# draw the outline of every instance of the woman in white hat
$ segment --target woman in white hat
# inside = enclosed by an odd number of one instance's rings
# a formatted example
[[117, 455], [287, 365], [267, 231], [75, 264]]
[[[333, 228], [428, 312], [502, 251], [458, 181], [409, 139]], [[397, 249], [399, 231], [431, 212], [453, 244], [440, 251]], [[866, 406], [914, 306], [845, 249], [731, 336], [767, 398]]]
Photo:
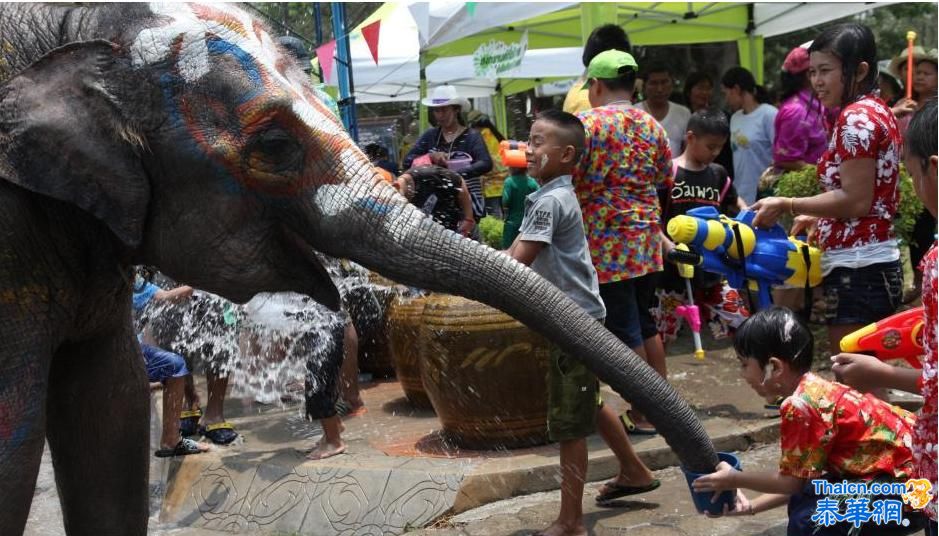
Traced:
[[[463, 115], [470, 110], [470, 104], [468, 100], [459, 96], [455, 87], [448, 85], [435, 87], [430, 96], [422, 100], [423, 104], [431, 109], [431, 121], [434, 126], [423, 133], [402, 161], [405, 170], [425, 162], [420, 162], [426, 154], [432, 164], [447, 167], [461, 175], [467, 184], [472, 201], [474, 218], [478, 221], [485, 213], [484, 199], [480, 177], [492, 169], [492, 160], [480, 134], [466, 126]], [[472, 159], [466, 163], [466, 156]]]

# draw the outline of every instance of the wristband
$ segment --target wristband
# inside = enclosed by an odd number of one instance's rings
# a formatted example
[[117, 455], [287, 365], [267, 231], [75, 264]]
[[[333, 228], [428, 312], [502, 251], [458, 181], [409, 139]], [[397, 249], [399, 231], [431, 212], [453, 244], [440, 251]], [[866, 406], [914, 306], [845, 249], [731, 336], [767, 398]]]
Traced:
[[795, 216], [796, 214], [794, 208], [794, 202], [795, 198], [790, 196], [789, 201], [789, 211], [791, 216]]

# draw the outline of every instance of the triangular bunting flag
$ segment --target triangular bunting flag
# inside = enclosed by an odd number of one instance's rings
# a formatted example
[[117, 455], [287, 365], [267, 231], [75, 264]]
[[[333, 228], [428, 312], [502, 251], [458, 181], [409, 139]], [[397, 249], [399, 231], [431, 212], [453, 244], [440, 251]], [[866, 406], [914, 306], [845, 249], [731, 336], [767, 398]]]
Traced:
[[336, 41], [332, 40], [316, 49], [316, 53], [323, 77], [324, 83], [330, 84], [336, 46]]
[[376, 65], [378, 62], [378, 51], [380, 28], [381, 19], [376, 21], [366, 26], [362, 27], [361, 31], [371, 54]]

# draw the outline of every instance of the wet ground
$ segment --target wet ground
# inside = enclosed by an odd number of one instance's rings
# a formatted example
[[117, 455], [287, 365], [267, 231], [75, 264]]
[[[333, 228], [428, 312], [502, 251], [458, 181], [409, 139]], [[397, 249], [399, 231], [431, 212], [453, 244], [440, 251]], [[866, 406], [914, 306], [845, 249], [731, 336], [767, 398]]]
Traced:
[[[786, 532], [786, 513], [784, 507], [753, 516], [710, 519], [695, 512], [684, 476], [676, 467], [654, 472], [662, 484], [657, 490], [622, 501], [612, 507], [597, 507], [593, 499], [603, 482], [594, 482], [586, 485], [584, 503], [584, 520], [589, 534], [600, 536], [625, 534], [640, 536], [728, 536], [732, 535], [783, 536]], [[410, 536], [516, 536], [529, 535], [548, 526], [556, 518], [560, 503], [560, 491], [551, 491], [500, 501], [439, 521], [437, 527], [406, 533]], [[743, 470], [772, 470], [778, 461], [779, 451], [778, 445], [764, 445], [738, 454]]]
[[[364, 416], [345, 420], [348, 454], [316, 462], [305, 460], [302, 450], [320, 437], [320, 428], [300, 418], [299, 405], [264, 405], [231, 396], [225, 414], [246, 439], [241, 444], [202, 455], [166, 460], [151, 460], [152, 514], [149, 533], [164, 536], [206, 536], [227, 533], [254, 534], [375, 535], [411, 533], [427, 536], [529, 534], [548, 525], [558, 508], [557, 444], [509, 451], [460, 451], [438, 440], [440, 424], [432, 412], [411, 409], [396, 381], [376, 381], [363, 384], [363, 397], [369, 410]], [[779, 535], [783, 511], [744, 518], [713, 520], [695, 514], [684, 479], [674, 467], [676, 461], [661, 437], [633, 436], [635, 450], [664, 483], [660, 489], [615, 508], [596, 508], [592, 498], [600, 484], [615, 472], [615, 459], [596, 436], [589, 439], [590, 467], [584, 505], [591, 534], [678, 535]], [[690, 357], [690, 341], [680, 341], [669, 352], [669, 380], [695, 409], [719, 450], [742, 451], [743, 469], [774, 468], [777, 456], [778, 419], [739, 377], [739, 364], [728, 347], [706, 339], [707, 357], [703, 362]], [[32, 536], [64, 534], [49, 455], [45, 453], [25, 535]], [[623, 409], [622, 399], [604, 387], [604, 399], [616, 410]], [[429, 525], [437, 528], [410, 532]]]

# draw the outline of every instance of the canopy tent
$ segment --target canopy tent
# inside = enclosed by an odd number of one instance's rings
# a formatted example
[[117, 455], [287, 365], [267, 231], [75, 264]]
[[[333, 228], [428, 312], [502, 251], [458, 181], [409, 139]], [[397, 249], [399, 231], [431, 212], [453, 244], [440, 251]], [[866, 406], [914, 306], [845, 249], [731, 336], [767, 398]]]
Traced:
[[[712, 2], [534, 3], [490, 3], [443, 0], [430, 3], [413, 1], [408, 5], [420, 31], [422, 64], [427, 65], [439, 58], [471, 54], [481, 45], [490, 41], [518, 42], [526, 31], [529, 50], [580, 47], [594, 27], [614, 21], [625, 30], [634, 45], [696, 44], [721, 41], [736, 41], [741, 63], [752, 71], [759, 82], [763, 79], [763, 38], [801, 29], [860, 12], [884, 4], [862, 3], [741, 3]], [[545, 66], [544, 76], [550, 76], [551, 64]], [[504, 117], [497, 117], [498, 126], [504, 127]], [[499, 101], [504, 92], [496, 94]]]
[[528, 31], [528, 45], [530, 49], [566, 47], [580, 47], [592, 28], [615, 20], [627, 33], [632, 44], [643, 46], [675, 44], [694, 44], [721, 41], [737, 41], [741, 49], [741, 63], [749, 66], [759, 77], [762, 64], [762, 39], [830, 21], [876, 7], [874, 3], [755, 3], [700, 2], [530, 3], [519, 4], [463, 2], [444, 0], [432, 2], [410, 2], [409, 7], [420, 33], [422, 55], [430, 59], [470, 54], [482, 44], [491, 40], [508, 42], [519, 41], [523, 32]]
[[[445, 1], [386, 3], [349, 34], [357, 102], [417, 101], [427, 87], [445, 83], [455, 85], [460, 94], [468, 97], [501, 96], [525, 90], [543, 82], [577, 76], [582, 70], [579, 50], [586, 35], [596, 26], [614, 20], [627, 31], [631, 41], [637, 45], [690, 44], [733, 40], [737, 42], [742, 64], [751, 68], [758, 79], [762, 78], [763, 38], [781, 34], [849, 15], [878, 6], [870, 3], [750, 3], [691, 2], [679, 3], [643, 2], [615, 3], [500, 3]], [[472, 52], [488, 41], [518, 42], [526, 29], [528, 33], [528, 50], [520, 66], [500, 80], [472, 78]], [[377, 66], [373, 60], [358, 29], [380, 19], [382, 23]], [[422, 65], [427, 76], [421, 79]]]

